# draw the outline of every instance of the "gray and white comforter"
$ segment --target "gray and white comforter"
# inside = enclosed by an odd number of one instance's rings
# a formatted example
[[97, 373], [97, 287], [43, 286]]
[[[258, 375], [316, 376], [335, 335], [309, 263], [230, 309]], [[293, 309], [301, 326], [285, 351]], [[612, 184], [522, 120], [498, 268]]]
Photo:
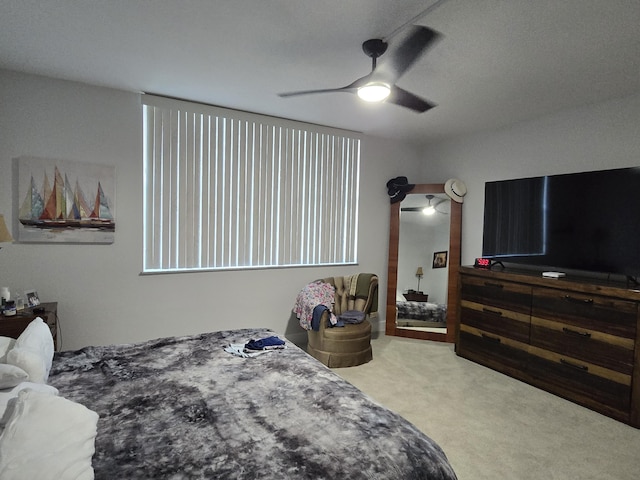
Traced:
[[224, 351], [225, 346], [274, 335], [268, 330], [247, 329], [160, 339], [129, 345], [94, 347], [56, 354], [49, 381], [63, 396], [83, 404], [100, 415], [93, 463], [96, 479], [388, 479], [456, 479], [455, 475], [440, 447], [406, 420], [378, 404], [300, 349], [287, 342], [288, 349], [269, 352], [254, 358], [239, 358]]
[[397, 308], [397, 320], [404, 319], [418, 320], [433, 324], [439, 324], [446, 325], [446, 320], [447, 308], [446, 304], [439, 304], [428, 302], [402, 301], [396, 302]]

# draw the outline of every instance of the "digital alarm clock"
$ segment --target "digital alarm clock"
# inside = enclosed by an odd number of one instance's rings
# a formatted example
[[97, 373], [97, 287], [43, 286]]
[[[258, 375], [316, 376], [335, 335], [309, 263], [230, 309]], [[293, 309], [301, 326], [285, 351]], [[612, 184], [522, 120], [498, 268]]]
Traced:
[[492, 262], [492, 260], [488, 258], [476, 258], [475, 260], [474, 267], [477, 268], [482, 268], [487, 269], [491, 268]]

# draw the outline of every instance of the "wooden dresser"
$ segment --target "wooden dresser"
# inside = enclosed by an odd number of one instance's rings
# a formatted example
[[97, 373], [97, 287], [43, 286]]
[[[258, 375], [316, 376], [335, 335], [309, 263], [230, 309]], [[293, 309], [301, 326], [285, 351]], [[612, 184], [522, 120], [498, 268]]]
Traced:
[[460, 326], [456, 343], [457, 354], [640, 429], [640, 290], [630, 289], [623, 284], [603, 283], [575, 278], [549, 279], [541, 277], [539, 273], [504, 271], [493, 271], [462, 267], [460, 271], [461, 298], [459, 308]]

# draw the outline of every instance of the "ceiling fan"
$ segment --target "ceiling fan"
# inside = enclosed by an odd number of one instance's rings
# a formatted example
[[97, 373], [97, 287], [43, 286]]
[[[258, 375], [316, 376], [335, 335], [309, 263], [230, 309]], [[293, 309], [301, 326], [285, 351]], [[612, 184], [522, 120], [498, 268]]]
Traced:
[[421, 212], [427, 215], [432, 215], [436, 213], [444, 214], [448, 214], [448, 212], [439, 210], [436, 207], [447, 200], [445, 199], [440, 199], [440, 201], [434, 204], [431, 203], [436, 196], [428, 194], [424, 196], [428, 199], [428, 203], [426, 206], [414, 207], [407, 207], [401, 208], [401, 211], [408, 212]]
[[280, 97], [288, 97], [311, 94], [340, 92], [355, 93], [364, 100], [371, 101], [386, 101], [412, 110], [421, 114], [436, 105], [397, 86], [396, 82], [408, 71], [429, 46], [433, 44], [441, 35], [437, 32], [425, 26], [412, 25], [407, 28], [408, 32], [390, 51], [378, 65], [376, 60], [386, 52], [388, 45], [383, 39], [372, 39], [365, 41], [362, 45], [363, 52], [372, 59], [372, 72], [343, 87], [279, 93]]

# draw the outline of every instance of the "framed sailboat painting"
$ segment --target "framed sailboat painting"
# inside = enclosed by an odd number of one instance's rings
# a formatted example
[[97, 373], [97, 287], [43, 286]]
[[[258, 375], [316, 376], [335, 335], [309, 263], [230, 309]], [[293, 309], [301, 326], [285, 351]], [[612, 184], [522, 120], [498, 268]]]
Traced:
[[17, 241], [29, 243], [71, 243], [110, 244], [114, 242], [115, 228], [115, 167], [88, 163], [30, 157], [20, 157], [14, 160], [14, 173], [18, 188], [14, 190], [14, 202], [17, 213]]

